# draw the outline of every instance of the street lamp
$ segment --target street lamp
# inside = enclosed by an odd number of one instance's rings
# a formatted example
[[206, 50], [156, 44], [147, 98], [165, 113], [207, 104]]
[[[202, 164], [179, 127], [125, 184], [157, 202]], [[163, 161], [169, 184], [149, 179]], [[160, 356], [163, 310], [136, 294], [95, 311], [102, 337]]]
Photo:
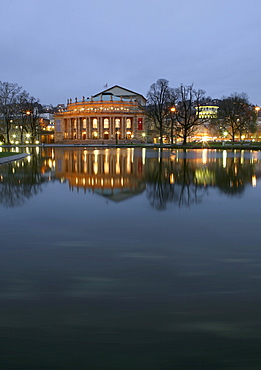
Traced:
[[258, 125], [258, 119], [260, 108], [261, 110], [260, 106], [256, 106], [255, 108], [256, 116], [256, 122], [257, 128], [256, 135], [256, 139], [257, 141], [257, 137]]
[[174, 115], [176, 111], [176, 107], [174, 106], [170, 108], [171, 114], [171, 144], [173, 144], [173, 137], [174, 135], [173, 136], [174, 126], [173, 128], [174, 124]]

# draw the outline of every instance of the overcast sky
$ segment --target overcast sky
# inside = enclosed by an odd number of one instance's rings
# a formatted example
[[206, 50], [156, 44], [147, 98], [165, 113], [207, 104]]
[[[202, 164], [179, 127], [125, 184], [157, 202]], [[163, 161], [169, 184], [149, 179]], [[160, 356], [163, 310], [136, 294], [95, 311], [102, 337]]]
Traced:
[[255, 0], [69, 0], [1, 0], [0, 41], [0, 81], [17, 83], [43, 104], [51, 104], [66, 103], [68, 98], [90, 96], [103, 90], [105, 86], [119, 85], [146, 95], [151, 84], [161, 77], [169, 80], [171, 87], [177, 87], [182, 83], [186, 85], [194, 83], [195, 88], [205, 89], [207, 95], [217, 98], [236, 92], [244, 92], [248, 94], [251, 103], [261, 105], [261, 73], [260, 69], [261, 53], [261, 0]]

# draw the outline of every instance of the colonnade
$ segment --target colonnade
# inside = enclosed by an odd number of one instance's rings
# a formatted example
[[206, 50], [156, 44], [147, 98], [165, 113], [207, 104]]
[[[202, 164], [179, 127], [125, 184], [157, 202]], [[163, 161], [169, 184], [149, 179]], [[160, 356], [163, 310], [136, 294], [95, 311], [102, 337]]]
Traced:
[[118, 139], [131, 139], [135, 134], [135, 128], [137, 125], [137, 117], [135, 116], [130, 117], [114, 116], [111, 117], [103, 115], [105, 116], [74, 117], [70, 118], [63, 118], [62, 123], [64, 135], [64, 139], [70, 140], [99, 139], [115, 139], [117, 134]]

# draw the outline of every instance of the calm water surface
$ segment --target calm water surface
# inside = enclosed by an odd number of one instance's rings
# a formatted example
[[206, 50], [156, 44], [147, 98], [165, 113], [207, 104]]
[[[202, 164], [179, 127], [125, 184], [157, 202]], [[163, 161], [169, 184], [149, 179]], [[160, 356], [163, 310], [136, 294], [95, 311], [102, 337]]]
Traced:
[[261, 369], [261, 254], [260, 231], [261, 195], [261, 153], [244, 151], [182, 151], [134, 149], [103, 149], [46, 148], [34, 151], [33, 155], [24, 160], [0, 166], [0, 223], [1, 227], [0, 290], [0, 369], [257, 369]]

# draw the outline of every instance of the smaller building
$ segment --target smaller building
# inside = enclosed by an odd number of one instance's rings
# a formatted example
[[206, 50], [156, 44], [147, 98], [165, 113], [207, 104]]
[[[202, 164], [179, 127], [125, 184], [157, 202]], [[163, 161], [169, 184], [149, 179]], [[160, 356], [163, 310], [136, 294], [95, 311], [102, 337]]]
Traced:
[[198, 107], [195, 108], [198, 110], [199, 110], [199, 117], [200, 119], [209, 118], [217, 118], [218, 112], [218, 108], [220, 107], [213, 105], [202, 105]]

